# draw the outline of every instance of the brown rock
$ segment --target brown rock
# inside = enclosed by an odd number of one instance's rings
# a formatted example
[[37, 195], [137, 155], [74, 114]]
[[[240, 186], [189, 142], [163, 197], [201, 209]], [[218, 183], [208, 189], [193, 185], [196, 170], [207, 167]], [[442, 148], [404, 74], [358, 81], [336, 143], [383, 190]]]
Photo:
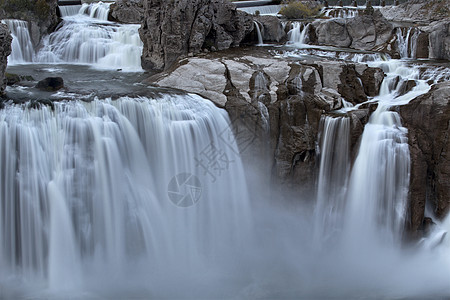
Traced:
[[410, 215], [409, 226], [412, 232], [419, 230], [424, 218], [425, 204], [427, 200], [433, 205], [437, 217], [442, 218], [448, 213], [450, 206], [450, 124], [450, 82], [444, 82], [433, 86], [430, 92], [413, 100], [407, 105], [398, 108], [402, 118], [404, 126], [408, 128], [408, 137], [411, 155], [411, 174], [409, 195], [410, 199], [409, 211]]
[[235, 5], [226, 0], [195, 0], [191, 1], [185, 0], [164, 1], [160, 0], [144, 0], [144, 19], [139, 32], [144, 43], [142, 58], [143, 67], [147, 69], [167, 69], [181, 57], [185, 56], [189, 53], [198, 54], [205, 49], [212, 50], [222, 50], [237, 46], [254, 28], [253, 20], [249, 15], [236, 9]]

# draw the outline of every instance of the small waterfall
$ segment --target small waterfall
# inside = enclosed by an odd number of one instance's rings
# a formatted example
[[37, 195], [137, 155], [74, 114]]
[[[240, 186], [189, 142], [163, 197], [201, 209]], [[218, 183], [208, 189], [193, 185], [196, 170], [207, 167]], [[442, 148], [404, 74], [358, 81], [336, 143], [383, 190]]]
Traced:
[[257, 46], [260, 46], [264, 44], [262, 35], [260, 27], [258, 22], [254, 21], [254, 25], [256, 29], [258, 39], [258, 43]]
[[319, 133], [319, 159], [320, 163], [317, 188], [317, 202], [315, 210], [314, 242], [319, 246], [324, 242], [337, 236], [336, 233], [342, 229], [345, 205], [345, 199], [348, 177], [350, 169], [350, 118], [346, 117], [322, 116], [320, 123]]
[[303, 85], [302, 74], [300, 73], [299, 75], [294, 78], [293, 83], [294, 84], [297, 91], [297, 94], [302, 97], [304, 93], [303, 90]]
[[79, 14], [80, 10], [82, 7], [82, 5], [65, 5], [63, 6], [58, 6], [62, 18]]
[[268, 110], [265, 104], [261, 102], [258, 102], [258, 108], [260, 112], [262, 122], [264, 130], [267, 132], [270, 130], [270, 119]]
[[416, 58], [417, 46], [417, 40], [419, 36], [420, 32], [419, 30], [413, 27], [407, 28], [409, 29], [403, 28], [397, 28], [396, 32], [397, 40], [397, 45], [399, 53], [401, 58]]
[[79, 14], [83, 15], [83, 14], [95, 19], [97, 19], [107, 21], [111, 3], [95, 2], [97, 3], [86, 4], [86, 3], [82, 4], [82, 6], [79, 11]]
[[[177, 284], [179, 272], [190, 272], [185, 278], [202, 277], [208, 268], [218, 264], [224, 268], [236, 263], [235, 258], [242, 255], [251, 236], [250, 229], [251, 217], [243, 169], [226, 113], [199, 96], [167, 96], [157, 99], [133, 99], [125, 97], [115, 101], [73, 102], [55, 102], [55, 108], [28, 109], [26, 105], [9, 105], [0, 111], [0, 159], [3, 170], [0, 174], [1, 203], [0, 208], [0, 276], [22, 276], [26, 279], [38, 277], [46, 282], [51, 290], [83, 289], [79, 285], [106, 282], [129, 281], [133, 276], [146, 282], [167, 282], [159, 276], [174, 275], [173, 279]], [[193, 197], [197, 203], [191, 207], [178, 207], [182, 197]], [[197, 180], [187, 182], [185, 174]]]
[[268, 81], [266, 77], [265, 76], [264, 72], [260, 71], [259, 70], [256, 74], [254, 82], [254, 93], [253, 98], [254, 100], [261, 101], [265, 94], [269, 92], [267, 85], [268, 85]]
[[33, 44], [31, 40], [28, 24], [26, 21], [10, 19], [5, 19], [7, 20], [2, 20], [2, 23], [6, 24], [10, 31], [13, 38], [12, 45], [12, 51], [8, 59], [8, 64], [12, 65], [15, 64], [27, 63], [32, 62], [35, 54]]
[[323, 13], [325, 17], [332, 18], [353, 18], [357, 16], [363, 9], [364, 8], [346, 7], [330, 7], [322, 9], [322, 13]]
[[245, 7], [238, 7], [238, 11], [239, 10], [249, 13], [247, 14], [256, 14], [257, 10], [258, 11], [260, 15], [277, 15], [280, 10], [281, 10], [282, 6], [283, 5], [263, 5], [265, 6]]
[[140, 58], [143, 47], [138, 31], [140, 25], [122, 25], [106, 23], [100, 23], [94, 19], [79, 18], [80, 15], [72, 17], [66, 17], [58, 30], [48, 36], [43, 42], [43, 47], [36, 57], [36, 61], [42, 63], [57, 63], [88, 64], [100, 69], [120, 69], [124, 71], [142, 71]]
[[306, 44], [308, 37], [309, 28], [310, 24], [309, 23], [305, 25], [303, 23], [299, 22], [294, 22], [293, 24], [293, 28], [290, 30], [288, 34], [289, 38], [289, 44], [293, 44], [300, 45]]

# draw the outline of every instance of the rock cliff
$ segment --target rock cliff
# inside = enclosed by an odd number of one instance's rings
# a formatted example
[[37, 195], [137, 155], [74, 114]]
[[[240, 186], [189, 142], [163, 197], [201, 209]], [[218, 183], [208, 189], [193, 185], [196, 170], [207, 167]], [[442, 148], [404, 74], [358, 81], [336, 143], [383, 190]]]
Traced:
[[413, 100], [409, 104], [397, 108], [401, 115], [403, 124], [407, 129], [411, 155], [410, 201], [410, 228], [413, 233], [421, 229], [424, 221], [425, 206], [428, 202], [434, 209], [436, 216], [440, 218], [444, 217], [450, 209], [450, 95], [450, 82], [443, 82], [433, 86], [429, 92]]
[[226, 0], [175, 0], [171, 1], [155, 0], [144, 0], [144, 18], [140, 31], [141, 38], [144, 43], [144, 48], [142, 56], [142, 64], [144, 68], [160, 70], [169, 68], [181, 57], [191, 54], [197, 54], [205, 50], [211, 51], [222, 50], [238, 46], [241, 42], [254, 28], [252, 17], [236, 9], [235, 5]]
[[7, 62], [7, 58], [11, 52], [11, 46], [12, 38], [10, 34], [6, 25], [0, 24], [0, 95], [2, 95], [6, 86], [5, 69], [6, 71]]

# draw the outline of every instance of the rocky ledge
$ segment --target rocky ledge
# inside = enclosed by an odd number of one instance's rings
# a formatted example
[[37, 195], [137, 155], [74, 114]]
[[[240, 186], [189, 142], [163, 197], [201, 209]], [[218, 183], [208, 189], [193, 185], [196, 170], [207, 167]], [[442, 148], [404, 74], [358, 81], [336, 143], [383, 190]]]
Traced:
[[[301, 64], [273, 58], [264, 51], [250, 50], [243, 48], [236, 54], [233, 50], [223, 51], [219, 55], [212, 53], [198, 57], [186, 58], [170, 71], [153, 76], [150, 80], [153, 84], [163, 87], [177, 87], [185, 91], [199, 94], [211, 100], [218, 106], [226, 109], [232, 120], [236, 134], [252, 142], [241, 152], [245, 162], [255, 162], [264, 174], [272, 174], [272, 180], [290, 186], [304, 194], [314, 194], [317, 138], [322, 115], [332, 112], [343, 107], [343, 98], [356, 104], [366, 101], [368, 96], [377, 95], [385, 73], [380, 69], [370, 68], [366, 64], [324, 61], [317, 61]], [[352, 125], [351, 145], [354, 149], [371, 112], [371, 106], [347, 113]], [[261, 161], [267, 162], [261, 167]]]
[[424, 215], [426, 205], [432, 206], [437, 217], [441, 218], [447, 215], [450, 208], [450, 94], [450, 82], [443, 82], [433, 86], [429, 92], [413, 100], [408, 104], [397, 108], [401, 115], [403, 124], [408, 130], [408, 139], [410, 147], [411, 157], [410, 202], [410, 232], [416, 233], [422, 229], [426, 219]]
[[2, 24], [0, 24], [0, 94], [1, 96], [4, 92], [6, 85], [7, 81], [6, 83], [5, 73], [7, 65], [7, 58], [11, 52], [11, 46], [12, 38], [6, 25]]
[[159, 70], [168, 68], [180, 58], [190, 54], [194, 55], [206, 50], [222, 50], [239, 46], [246, 36], [254, 30], [254, 23], [251, 16], [236, 9], [235, 5], [226, 0], [175, 0], [171, 1], [159, 0], [144, 0], [144, 18], [140, 31], [141, 38], [144, 43], [144, 48], [142, 58], [142, 64], [145, 69]]

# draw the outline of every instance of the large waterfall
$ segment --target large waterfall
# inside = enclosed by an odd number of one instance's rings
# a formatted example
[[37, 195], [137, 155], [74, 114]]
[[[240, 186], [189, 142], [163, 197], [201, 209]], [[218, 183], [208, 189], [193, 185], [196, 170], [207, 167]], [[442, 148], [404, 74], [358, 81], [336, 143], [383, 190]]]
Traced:
[[87, 284], [87, 275], [99, 272], [123, 272], [139, 266], [139, 270], [148, 270], [148, 276], [163, 276], [169, 270], [175, 274], [189, 271], [194, 273], [209, 272], [212, 266], [236, 263], [233, 258], [246, 249], [245, 244], [251, 240], [250, 231], [251, 216], [241, 161], [235, 152], [236, 146], [226, 114], [198, 96], [168, 96], [157, 99], [139, 98], [123, 98], [116, 101], [72, 102], [55, 103], [54, 112], [48, 107], [29, 109], [24, 105], [11, 105], [0, 112], [0, 158], [3, 171], [0, 175], [2, 202], [0, 209], [1, 272], [6, 270], [29, 278], [48, 279], [50, 290], [78, 289]]
[[[275, 63], [269, 67], [258, 67], [248, 81], [248, 101], [259, 127], [269, 136], [284, 118], [281, 110], [287, 108], [288, 118], [305, 120], [279, 129], [301, 144], [300, 136], [313, 127], [313, 114], [322, 114], [317, 134], [317, 144], [311, 143], [315, 161], [313, 195], [283, 190], [286, 186], [268, 185], [255, 170], [241, 162], [240, 139], [256, 140], [253, 126], [241, 137], [225, 110], [197, 95], [148, 86], [141, 68], [142, 45], [138, 33], [139, 25], [125, 25], [107, 21], [109, 5], [101, 2], [60, 8], [63, 20], [57, 30], [45, 38], [37, 48], [31, 41], [28, 23], [18, 20], [4, 20], [14, 37], [9, 69], [24, 75], [63, 74], [67, 88], [54, 93], [36, 91], [32, 81], [6, 88], [7, 95], [16, 101], [4, 102], [0, 115], [0, 299], [331, 299], [409, 299], [435, 298], [450, 294], [450, 263], [448, 259], [450, 218], [437, 225], [434, 233], [409, 248], [402, 242], [406, 221], [411, 158], [406, 129], [393, 106], [405, 104], [430, 90], [432, 82], [450, 80], [449, 68], [409, 64], [412, 60], [392, 60], [387, 54], [308, 46], [311, 24], [293, 22], [287, 47], [273, 47], [281, 59], [287, 57], [295, 67], [289, 75], [289, 91], [276, 90], [272, 80], [280, 70]], [[326, 112], [312, 107], [311, 85], [305, 70], [325, 59], [351, 64], [364, 63], [385, 72], [379, 95], [369, 98], [367, 103], [353, 105], [342, 98], [342, 109]], [[397, 30], [397, 43], [403, 58], [414, 58], [418, 31]], [[370, 110], [357, 143], [354, 134], [355, 109]], [[323, 10], [331, 17], [347, 18], [358, 14], [360, 9], [347, 8], [343, 10]], [[286, 100], [286, 105], [275, 106], [274, 93], [278, 95], [289, 92], [292, 97]], [[270, 168], [273, 161], [255, 159], [256, 163]], [[329, 69], [321, 67], [317, 80]], [[233, 57], [239, 65], [248, 59]]]

